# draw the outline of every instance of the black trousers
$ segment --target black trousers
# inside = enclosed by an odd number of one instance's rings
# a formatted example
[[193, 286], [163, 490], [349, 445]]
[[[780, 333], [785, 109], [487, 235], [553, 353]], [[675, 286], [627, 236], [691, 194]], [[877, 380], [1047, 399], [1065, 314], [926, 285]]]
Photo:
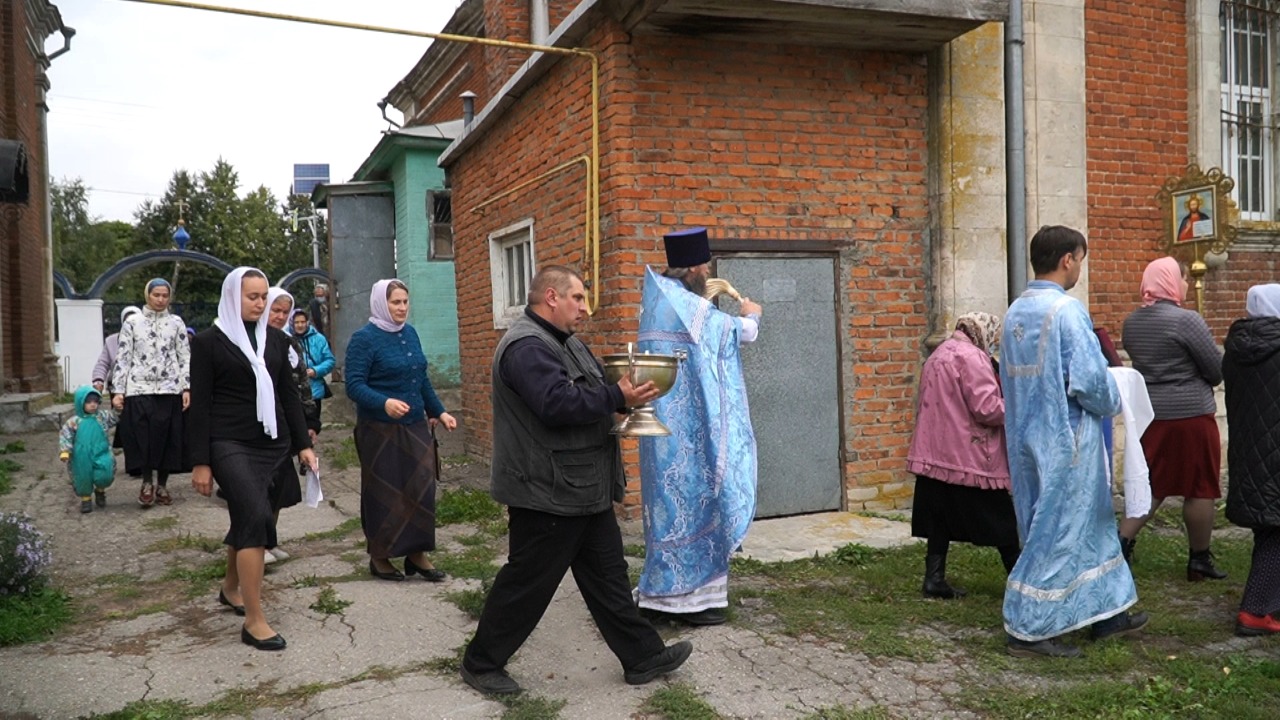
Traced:
[[650, 624], [640, 616], [632, 598], [620, 531], [612, 508], [598, 514], [583, 516], [562, 516], [513, 507], [509, 509], [510, 548], [508, 560], [498, 574], [488, 596], [475, 635], [464, 656], [463, 663], [473, 674], [501, 670], [532, 632], [547, 609], [566, 571], [570, 569], [595, 623], [608, 646], [626, 670], [664, 650], [664, 642]]

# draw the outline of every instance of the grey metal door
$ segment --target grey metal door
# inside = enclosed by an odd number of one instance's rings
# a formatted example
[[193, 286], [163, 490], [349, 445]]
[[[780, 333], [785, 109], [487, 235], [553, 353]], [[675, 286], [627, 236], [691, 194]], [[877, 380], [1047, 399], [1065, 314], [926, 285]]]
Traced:
[[376, 280], [395, 277], [395, 220], [393, 200], [391, 194], [334, 194], [329, 201], [329, 220], [331, 251], [332, 303], [328, 338], [336, 358], [339, 378], [343, 369], [348, 342], [352, 334], [369, 321], [369, 293]]
[[[834, 258], [806, 258], [768, 257], [743, 255], [719, 257], [715, 274], [730, 281], [741, 294], [763, 305], [763, 319], [758, 340], [742, 349], [744, 371], [759, 459], [757, 518], [839, 509], [841, 505], [840, 410], [836, 324]], [[735, 315], [738, 311], [737, 302], [722, 296], [721, 307]]]

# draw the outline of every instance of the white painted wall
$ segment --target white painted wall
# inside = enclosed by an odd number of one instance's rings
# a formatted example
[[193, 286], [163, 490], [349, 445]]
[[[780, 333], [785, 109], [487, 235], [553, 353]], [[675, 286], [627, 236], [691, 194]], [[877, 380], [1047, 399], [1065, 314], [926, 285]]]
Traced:
[[70, 391], [92, 382], [92, 371], [104, 343], [102, 310], [104, 302], [100, 299], [72, 300], [59, 298], [55, 300], [58, 325], [56, 351], [64, 364], [64, 389]]

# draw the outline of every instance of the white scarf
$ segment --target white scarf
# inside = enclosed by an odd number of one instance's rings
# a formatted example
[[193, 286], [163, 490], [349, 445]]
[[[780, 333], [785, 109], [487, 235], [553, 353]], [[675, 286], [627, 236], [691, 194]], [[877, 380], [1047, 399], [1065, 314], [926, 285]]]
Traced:
[[376, 282], [371, 291], [370, 300], [371, 315], [369, 321], [377, 327], [387, 332], [400, 332], [404, 327], [404, 323], [395, 323], [390, 313], [388, 299], [388, 289], [395, 279], [384, 279]]
[[1272, 283], [1252, 286], [1247, 293], [1247, 313], [1249, 317], [1280, 317], [1280, 284]]
[[241, 287], [244, 274], [256, 268], [238, 267], [224, 278], [218, 310], [218, 317], [214, 324], [235, 344], [250, 363], [255, 374], [257, 419], [262, 422], [265, 433], [274, 439], [278, 437], [277, 420], [275, 410], [275, 391], [272, 379], [264, 359], [267, 337], [268, 305], [256, 323], [255, 332], [257, 351], [254, 350], [247, 333], [241, 307]]

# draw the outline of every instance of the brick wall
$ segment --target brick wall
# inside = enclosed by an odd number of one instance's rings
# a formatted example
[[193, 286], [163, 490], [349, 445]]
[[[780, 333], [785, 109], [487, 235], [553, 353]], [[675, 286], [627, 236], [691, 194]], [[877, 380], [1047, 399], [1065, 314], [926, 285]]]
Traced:
[[1180, 174], [1188, 161], [1188, 106], [1187, 3], [1183, 0], [1149, 0], [1139, 3], [1116, 0], [1087, 0], [1085, 11], [1086, 43], [1087, 170], [1089, 199], [1088, 234], [1090, 245], [1089, 272], [1090, 310], [1096, 325], [1106, 328], [1119, 341], [1123, 319], [1139, 305], [1141, 275], [1147, 263], [1162, 255], [1163, 220], [1154, 196], [1168, 176]]
[[[1268, 244], [1240, 245], [1231, 248], [1227, 265], [1222, 268], [1208, 271], [1205, 277], [1206, 318], [1214, 337], [1219, 343], [1223, 342], [1232, 322], [1245, 316], [1245, 305], [1248, 288], [1258, 284], [1280, 282], [1280, 252], [1276, 246]], [[1194, 282], [1189, 294], [1188, 307], [1194, 307]]]
[[[673, 227], [702, 224], [716, 237], [824, 241], [840, 248], [845, 461], [846, 487], [876, 488], [857, 497], [891, 506], [909, 497], [903, 466], [913, 420], [913, 398], [920, 343], [927, 331], [923, 272], [927, 219], [926, 166], [926, 70], [923, 57], [625, 34], [604, 19], [583, 44], [601, 52], [602, 103], [601, 188], [602, 238], [601, 306], [582, 335], [591, 346], [605, 352], [634, 337], [643, 264], [662, 262], [661, 235]], [[525, 218], [535, 219], [535, 262], [579, 265], [583, 259], [583, 175], [578, 166], [490, 208], [482, 217], [463, 210], [524, 179], [588, 151], [588, 88], [585, 62], [561, 60], [453, 168], [464, 404], [469, 410], [468, 451], [487, 456], [489, 439], [489, 365], [500, 332], [492, 329], [487, 241], [490, 232]]]
[[44, 279], [50, 276], [45, 254], [49, 240], [46, 228], [46, 170], [41, 123], [41, 84], [43, 75], [39, 61], [29, 50], [26, 40], [29, 32], [40, 37], [40, 31], [28, 29], [33, 20], [27, 17], [22, 0], [0, 0], [0, 137], [24, 141], [28, 158], [29, 198], [25, 204], [0, 204], [0, 325], [3, 329], [3, 346], [0, 350], [4, 391], [50, 391], [58, 368], [49, 351], [49, 341], [46, 335], [49, 306]]
[[431, 124], [454, 120], [462, 116], [462, 102], [459, 97], [465, 90], [476, 94], [475, 106], [477, 114], [486, 105], [496, 87], [490, 87], [484, 69], [486, 47], [474, 44], [466, 44], [455, 64], [433, 84], [425, 90], [417, 100], [417, 113], [410, 124], [415, 125]]

